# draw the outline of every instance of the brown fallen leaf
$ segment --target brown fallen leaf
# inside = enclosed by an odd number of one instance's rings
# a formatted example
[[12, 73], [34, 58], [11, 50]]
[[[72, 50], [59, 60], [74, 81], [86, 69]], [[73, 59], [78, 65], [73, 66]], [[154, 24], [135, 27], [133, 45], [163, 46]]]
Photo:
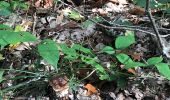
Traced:
[[34, 4], [36, 8], [41, 8], [39, 7], [44, 8], [49, 8], [53, 6], [53, 0], [37, 0]]
[[130, 8], [129, 13], [135, 15], [144, 15], [145, 13], [145, 9], [141, 7], [132, 5], [130, 5]]
[[38, 0], [34, 3], [35, 7], [40, 7], [41, 1], [42, 0]]
[[134, 61], [135, 60], [140, 61], [143, 55], [142, 53], [135, 53], [135, 52], [132, 54], [131, 55]]
[[63, 28], [73, 29], [79, 27], [77, 23], [75, 21], [71, 21], [63, 25], [65, 27]]
[[63, 12], [62, 14], [61, 12], [59, 16], [58, 15], [56, 19], [56, 23], [57, 25], [61, 24], [64, 18]]
[[61, 92], [69, 87], [68, 84], [68, 78], [65, 76], [57, 76], [53, 78], [49, 81], [50, 86], [53, 86], [51, 87], [55, 90], [53, 91], [60, 92]]
[[[146, 14], [145, 10], [146, 9], [139, 6], [134, 5], [130, 5], [129, 9], [130, 7], [129, 13], [135, 15], [145, 15]], [[154, 15], [159, 12], [161, 11], [157, 9], [151, 9], [151, 14]]]
[[53, 6], [53, 0], [45, 0], [45, 3], [44, 8], [49, 8]]
[[126, 50], [118, 50], [115, 52], [120, 53], [124, 53], [131, 56], [133, 59], [134, 60], [140, 61], [143, 56], [143, 54], [141, 53], [136, 53], [136, 52], [125, 49]]
[[134, 69], [130, 68], [129, 67], [128, 72], [131, 73], [135, 75], [136, 73], [136, 71]]
[[[130, 68], [126, 70], [128, 71], [128, 72], [133, 74], [136, 75], [136, 70], [134, 69]], [[126, 68], [125, 67], [125, 65], [120, 65], [119, 67], [122, 69]]]
[[88, 97], [89, 96], [97, 93], [98, 92], [96, 88], [91, 84], [86, 84], [85, 87], [88, 91], [87, 92]]

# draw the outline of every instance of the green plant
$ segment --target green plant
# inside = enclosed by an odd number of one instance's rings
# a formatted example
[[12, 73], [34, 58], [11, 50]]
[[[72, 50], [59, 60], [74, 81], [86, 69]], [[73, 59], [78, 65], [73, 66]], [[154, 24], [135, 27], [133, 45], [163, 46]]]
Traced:
[[0, 43], [1, 49], [5, 46], [9, 44], [15, 44], [19, 42], [23, 42], [36, 41], [37, 40], [35, 36], [32, 35], [28, 32], [17, 32], [5, 30], [0, 30]]
[[9, 2], [5, 1], [0, 1], [0, 15], [3, 16], [9, 16], [12, 12], [12, 11], [17, 9], [20, 8], [18, 9], [28, 10], [29, 7], [27, 3], [23, 2], [20, 0], [13, 0]]
[[[170, 13], [170, 5], [169, 7], [170, 4], [168, 0], [160, 0], [158, 1], [154, 0], [150, 0], [150, 5], [151, 9], [157, 8], [164, 11], [164, 12], [169, 13]], [[146, 4], [146, 0], [133, 0], [133, 3], [137, 5], [145, 8]]]
[[54, 41], [50, 40], [46, 39], [48, 40], [43, 40], [38, 46], [38, 51], [41, 56], [50, 64], [54, 66], [57, 71], [57, 66], [59, 58], [59, 51], [57, 45]]
[[[104, 52], [108, 54], [110, 54], [116, 57], [118, 61], [124, 65], [126, 66], [124, 68], [128, 70], [128, 69], [138, 67], [143, 67], [154, 66], [158, 69], [159, 73], [166, 77], [168, 79], [170, 79], [170, 73], [169, 75], [170, 71], [169, 66], [167, 63], [163, 63], [163, 58], [161, 57], [153, 57], [148, 59], [147, 62], [148, 63], [136, 62], [132, 60], [134, 59], [131, 59], [128, 55], [123, 53], [119, 53], [117, 54], [115, 49], [111, 47], [106, 46], [106, 47], [102, 49], [102, 52]], [[115, 43], [116, 49], [121, 50], [122, 50], [128, 47], [134, 43], [135, 43], [135, 39], [134, 34], [133, 32], [127, 31], [125, 36], [121, 36], [117, 37]]]
[[[125, 69], [127, 69], [127, 70], [131, 68], [140, 67], [155, 66], [162, 75], [164, 75], [168, 80], [169, 78], [169, 74], [166, 74], [168, 70], [166, 69], [169, 69], [168, 64], [162, 62], [163, 59], [160, 57], [153, 57], [147, 60], [147, 63], [137, 62], [133, 61], [127, 54], [121, 53], [116, 53], [116, 50], [122, 50], [126, 48], [135, 43], [135, 40], [134, 33], [130, 31], [127, 31], [125, 34], [125, 36], [120, 36], [116, 38], [115, 45], [116, 49], [113, 48], [109, 46], [104, 47], [100, 52], [101, 53], [106, 53], [114, 56], [118, 61], [124, 65], [125, 65]], [[111, 77], [114, 75], [109, 76], [109, 74], [107, 71], [107, 69], [103, 67], [100, 63], [99, 59], [97, 59], [96, 55], [89, 49], [85, 48], [80, 45], [75, 44], [71, 47], [69, 47], [65, 44], [60, 44], [61, 53], [62, 51], [65, 55], [65, 59], [67, 59], [73, 61], [80, 58], [81, 60], [81, 62], [83, 62], [92, 66], [96, 69], [99, 75], [100, 79], [104, 80], [106, 79], [110, 80], [115, 78]], [[166, 71], [161, 69], [165, 68], [166, 70]], [[52, 49], [49, 51], [53, 51]], [[52, 55], [52, 53], [48, 55]], [[159, 67], [162, 66], [164, 67]], [[70, 52], [71, 51], [73, 52]], [[40, 54], [41, 56], [41, 53]]]
[[10, 7], [10, 4], [9, 3], [4, 1], [0, 1], [0, 15], [3, 16], [9, 16], [11, 13], [10, 9], [9, 11]]
[[[35, 82], [41, 79], [46, 78], [48, 79], [54, 75], [59, 74], [66, 74], [71, 80], [70, 86], [72, 86], [75, 88], [76, 81], [74, 80], [77, 80], [76, 75], [80, 68], [87, 68], [87, 67], [95, 71], [101, 80], [117, 80], [118, 85], [121, 87], [123, 86], [126, 78], [132, 75], [132, 74], [127, 73], [127, 71], [123, 71], [118, 68], [117, 66], [124, 65], [124, 69], [126, 70], [137, 67], [142, 67], [155, 66], [161, 74], [167, 78], [168, 79], [170, 79], [170, 71], [169, 67], [167, 63], [163, 63], [163, 61], [162, 57], [153, 57], [147, 60], [146, 63], [134, 61], [128, 54], [117, 52], [128, 48], [135, 43], [135, 39], [134, 32], [130, 31], [126, 31], [125, 35], [123, 36], [118, 36], [116, 39], [115, 44], [115, 48], [114, 48], [110, 46], [106, 46], [100, 51], [97, 53], [104, 53], [109, 55], [114, 59], [116, 59], [116, 62], [111, 63], [111, 67], [107, 68], [102, 65], [95, 52], [78, 44], [68, 45], [61, 43], [59, 44], [52, 40], [47, 39], [43, 40], [39, 40], [40, 41], [41, 41], [37, 46], [37, 50], [35, 49], [38, 55], [35, 56], [40, 56], [42, 57], [37, 57], [37, 64], [39, 67], [40, 63], [38, 60], [43, 59], [48, 62], [48, 64], [52, 66], [55, 70], [51, 72], [41, 72], [37, 67], [37, 70], [27, 71], [27, 70], [5, 69], [1, 69], [0, 72], [0, 82], [3, 82], [7, 80], [3, 78], [3, 76], [6, 70], [7, 71], [13, 70], [13, 71], [22, 73], [22, 76], [17, 76], [9, 80], [16, 80], [20, 79], [29, 78], [32, 80], [28, 82], [23, 82], [15, 86], [10, 87], [6, 89], [1, 90], [1, 92], [5, 92], [10, 90], [19, 88], [29, 83]], [[6, 46], [10, 44], [14, 44], [20, 42], [28, 42], [32, 41], [34, 42], [38, 41], [38, 39], [30, 33], [28, 32], [20, 32], [19, 30], [16, 32], [7, 26], [3, 25], [0, 25], [0, 45], [2, 50], [4, 46]], [[0, 60], [3, 60], [3, 56], [2, 59]], [[84, 79], [87, 77], [83, 78]]]

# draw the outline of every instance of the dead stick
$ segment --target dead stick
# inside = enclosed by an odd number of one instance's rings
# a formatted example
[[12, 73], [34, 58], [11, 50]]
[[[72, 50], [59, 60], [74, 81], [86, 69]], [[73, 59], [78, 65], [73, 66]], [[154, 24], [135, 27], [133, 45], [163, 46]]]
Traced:
[[158, 30], [156, 26], [154, 18], [152, 16], [150, 6], [150, 0], [146, 0], [146, 12], [150, 20], [153, 27], [154, 32], [155, 30], [156, 37], [158, 41], [158, 48], [160, 53], [163, 54], [162, 49], [163, 51], [163, 47], [160, 35]]
[[165, 62], [168, 62], [167, 56], [163, 53], [163, 47], [164, 47], [162, 43], [163, 43], [163, 42], [161, 38], [157, 27], [156, 26], [154, 18], [152, 16], [150, 8], [150, 0], [146, 0], [146, 13], [147, 13], [150, 20], [153, 26], [153, 30], [155, 31], [156, 37], [158, 41], [158, 48], [160, 53], [163, 57]]

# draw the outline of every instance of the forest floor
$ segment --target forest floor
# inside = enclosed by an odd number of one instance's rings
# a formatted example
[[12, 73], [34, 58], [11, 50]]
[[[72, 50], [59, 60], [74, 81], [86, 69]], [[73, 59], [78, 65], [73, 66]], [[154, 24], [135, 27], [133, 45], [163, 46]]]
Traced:
[[[125, 36], [132, 33], [134, 34], [135, 42], [126, 48], [119, 50], [115, 50], [116, 54], [122, 53], [127, 55], [134, 61], [147, 63], [149, 58], [158, 57], [162, 59], [161, 61], [169, 64], [169, 50], [170, 18], [170, 14], [161, 9], [155, 8], [150, 8], [152, 19], [148, 15], [139, 0], [92, 0], [84, 2], [83, 0], [25, 0], [17, 1], [5, 0], [0, 2], [0, 32], [4, 32], [10, 28], [16, 32], [25, 31], [30, 33], [39, 40], [35, 42], [19, 42], [12, 44], [11, 43], [3, 46], [2, 37], [0, 37], [0, 44], [1, 48], [0, 55], [0, 99], [9, 100], [32, 100], [36, 99], [43, 100], [170, 100], [170, 82], [167, 77], [163, 75], [154, 66], [142, 67], [138, 66], [133, 68], [126, 69], [125, 64], [121, 62], [117, 56], [113, 57], [113, 51], [108, 51], [108, 49], [118, 48], [116, 40], [118, 37]], [[50, 39], [59, 45], [63, 43], [67, 45], [61, 45], [61, 51], [59, 48], [59, 57], [57, 70], [50, 65], [47, 56], [47, 61], [43, 59], [44, 57], [38, 45], [42, 43], [42, 40]], [[82, 46], [80, 51], [75, 51], [80, 55], [75, 59], [70, 57], [74, 57], [74, 50], [70, 49], [64, 46], [72, 47], [73, 44], [78, 44]], [[111, 76], [105, 76], [101, 77], [100, 66]], [[1, 10], [3, 6], [7, 6], [9, 4], [11, 8], [4, 11]], [[123, 47], [129, 41], [128, 39], [120, 42]], [[108, 46], [107, 50], [103, 53], [99, 52]], [[11, 37], [5, 37], [5, 41], [10, 41]], [[53, 56], [52, 50], [46, 55]], [[158, 37], [156, 32], [157, 29], [159, 34]], [[89, 50], [93, 54], [88, 54]], [[51, 50], [50, 46], [46, 48]], [[36, 53], [38, 49], [40, 54]], [[154, 28], [154, 24], [156, 26], [156, 30]], [[90, 62], [94, 60], [97, 62]], [[156, 23], [152, 23], [153, 20]]]

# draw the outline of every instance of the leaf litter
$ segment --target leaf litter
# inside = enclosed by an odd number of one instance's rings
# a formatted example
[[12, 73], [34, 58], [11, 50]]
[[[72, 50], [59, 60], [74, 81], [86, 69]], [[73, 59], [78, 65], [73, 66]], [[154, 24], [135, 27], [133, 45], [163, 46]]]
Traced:
[[[75, 8], [81, 11], [80, 7], [84, 7], [82, 4], [78, 7], [69, 7], [73, 4], [69, 4], [63, 5], [67, 2], [63, 2], [55, 6], [53, 0], [38, 0], [29, 7], [37, 8], [34, 13], [28, 11], [28, 14], [26, 22], [31, 22], [32, 24], [27, 24], [23, 27], [27, 28], [22, 31], [30, 31], [35, 30], [34, 35], [42, 39], [51, 39], [59, 43], [66, 43], [70, 42], [69, 44], [79, 43], [87, 45], [90, 48], [98, 51], [107, 45], [115, 46], [114, 43], [115, 35], [121, 35], [126, 30], [120, 29], [102, 29], [102, 27], [95, 24], [85, 28], [81, 26], [87, 16], [85, 16], [74, 9]], [[55, 76], [48, 82], [44, 82], [44, 87], [45, 91], [51, 91], [41, 95], [45, 96], [45, 95], [49, 96], [52, 90], [54, 95], [49, 98], [59, 98], [65, 100], [70, 99], [74, 100], [76, 96], [77, 100], [97, 100], [109, 98], [111, 100], [143, 100], [152, 98], [155, 100], [164, 100], [170, 98], [169, 81], [163, 80], [163, 78], [157, 74], [154, 70], [148, 73], [147, 69], [142, 69], [129, 69], [128, 72], [139, 76], [141, 77], [130, 77], [126, 87], [122, 89], [117, 85], [115, 85], [114, 81], [109, 82], [109, 86], [107, 81], [102, 81], [97, 79], [95, 75], [86, 80], [92, 82], [85, 85], [85, 81], [78, 85], [75, 93], [70, 89], [67, 77], [63, 75], [59, 76]], [[126, 0], [93, 0], [96, 2], [94, 6], [90, 5], [93, 8], [90, 8], [92, 14], [89, 14], [88, 17], [92, 17], [96, 15], [101, 15], [105, 19], [110, 20], [111, 25], [114, 21], [119, 24], [126, 23], [125, 21], [127, 20], [136, 25], [140, 27], [140, 23], [148, 22], [144, 17], [140, 17], [137, 15], [144, 15], [144, 11], [143, 8], [137, 7], [135, 5], [131, 5], [134, 7], [129, 7], [130, 3]], [[37, 63], [36, 58], [36, 53], [28, 51], [37, 45], [37, 43], [32, 43], [24, 42], [15, 47], [7, 48], [11, 51], [6, 53], [6, 57], [3, 55], [2, 61], [3, 59], [7, 60], [0, 65], [4, 65], [4, 64], [19, 68], [22, 64], [26, 64], [23, 69], [31, 70], [36, 66], [31, 66], [32, 63]], [[130, 56], [136, 61], [140, 61], [150, 57], [154, 55], [157, 55], [156, 44], [152, 44], [155, 42], [152, 36], [145, 33], [136, 32], [137, 43], [130, 48], [118, 52], [125, 52]], [[3, 24], [8, 25], [14, 28], [15, 27], [20, 24], [23, 25], [22, 23], [25, 17], [25, 16], [19, 13], [17, 13], [9, 16], [8, 18], [2, 17], [3, 21]], [[102, 60], [103, 66], [107, 61], [106, 67], [110, 68], [109, 64], [111, 64], [115, 59], [110, 59], [109, 55], [103, 55], [97, 54], [98, 59]], [[42, 68], [39, 68], [43, 71], [53, 71], [54, 69], [49, 66], [45, 61], [41, 60]], [[17, 84], [12, 80], [5, 83], [4, 82], [0, 88], [11, 86]], [[8, 78], [12, 78], [15, 76], [20, 76], [15, 72], [8, 72], [10, 73], [4, 77]], [[16, 98], [19, 96], [23, 96], [22, 92], [16, 91], [19, 95], [15, 94], [13, 97]], [[13, 93], [10, 93], [6, 95], [12, 97]], [[166, 54], [168, 50], [163, 49]], [[124, 66], [120, 65], [122, 71]], [[29, 79], [26, 79], [28, 82], [33, 80]], [[109, 88], [114, 89], [108, 92]], [[25, 80], [18, 80], [22, 82], [25, 82]], [[31, 91], [31, 89], [27, 89], [26, 91]], [[85, 73], [89, 74], [89, 70]], [[150, 80], [154, 80], [155, 84]], [[103, 91], [102, 88], [107, 88]], [[106, 24], [109, 24], [106, 20]], [[164, 25], [167, 27], [169, 25]], [[135, 84], [140, 82], [140, 84]], [[44, 1], [44, 4], [41, 2]], [[154, 41], [153, 43], [150, 40]], [[50, 85], [51, 89], [48, 85]], [[5, 51], [1, 52], [4, 53]]]

